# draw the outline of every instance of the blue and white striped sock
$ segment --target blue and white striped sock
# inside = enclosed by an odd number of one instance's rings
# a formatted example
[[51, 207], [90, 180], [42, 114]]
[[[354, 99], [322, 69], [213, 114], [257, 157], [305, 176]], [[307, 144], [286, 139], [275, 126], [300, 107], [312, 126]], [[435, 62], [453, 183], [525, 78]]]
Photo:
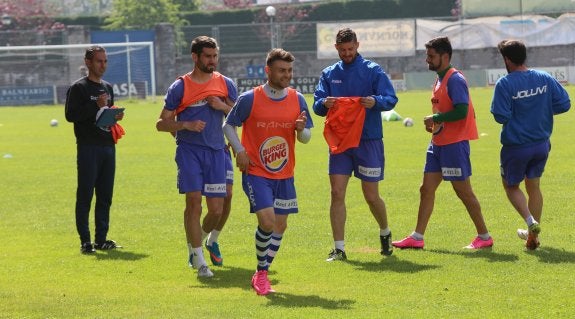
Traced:
[[283, 234], [273, 233], [272, 233], [271, 237], [271, 241], [268, 252], [267, 259], [268, 263], [268, 267], [270, 266], [280, 247], [283, 236]]
[[269, 267], [269, 265], [267, 257], [271, 242], [271, 238], [272, 232], [267, 232], [263, 231], [259, 226], [255, 233], [255, 242], [257, 259], [258, 263], [257, 270], [267, 270]]

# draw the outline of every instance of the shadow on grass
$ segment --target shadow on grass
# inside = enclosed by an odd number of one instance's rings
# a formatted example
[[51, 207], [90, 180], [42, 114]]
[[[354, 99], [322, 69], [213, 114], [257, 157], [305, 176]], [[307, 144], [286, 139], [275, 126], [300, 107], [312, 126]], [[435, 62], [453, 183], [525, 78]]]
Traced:
[[540, 262], [555, 264], [564, 263], [575, 263], [575, 252], [565, 251], [567, 250], [548, 247], [543, 247], [536, 250], [525, 250], [529, 254], [538, 257]]
[[329, 310], [350, 309], [355, 302], [354, 300], [347, 299], [333, 300], [320, 297], [316, 295], [298, 295], [276, 292], [277, 293], [272, 293], [266, 296], [269, 301], [269, 306], [279, 306], [287, 308], [308, 308], [315, 307]]
[[104, 260], [124, 260], [133, 261], [142, 259], [147, 257], [150, 255], [132, 252], [128, 251], [124, 251], [123, 249], [114, 249], [112, 250], [97, 251], [96, 254], [94, 254], [97, 259]]
[[246, 290], [251, 290], [251, 278], [254, 273], [254, 269], [249, 269], [234, 267], [225, 266], [221, 267], [210, 267], [215, 276], [207, 278], [198, 277], [198, 281], [202, 284], [199, 288], [240, 288]]
[[454, 251], [439, 249], [431, 249], [425, 251], [439, 254], [458, 255], [463, 256], [469, 258], [481, 258], [486, 259], [491, 262], [513, 262], [519, 260], [519, 256], [512, 254], [508, 254], [493, 252], [492, 249], [468, 250], [460, 250]]
[[[345, 299], [337, 300], [326, 299], [316, 295], [297, 295], [278, 292], [266, 295], [270, 305], [290, 308], [297, 307], [301, 308], [306, 307], [317, 307], [325, 309], [350, 309], [355, 302], [354, 300]], [[197, 278], [202, 286], [192, 286], [195, 288], [213, 288], [217, 289], [224, 288], [240, 288], [252, 292], [251, 280], [254, 270], [235, 267], [222, 266], [224, 267], [210, 267], [214, 273], [214, 277], [208, 278]], [[277, 280], [271, 279], [272, 285], [277, 284]], [[270, 275], [273, 275], [275, 272], [271, 270]]]
[[365, 262], [349, 260], [345, 261], [345, 262], [358, 268], [359, 270], [375, 272], [382, 272], [389, 271], [399, 273], [416, 273], [422, 271], [434, 269], [441, 267], [437, 265], [420, 264], [414, 263], [410, 261], [398, 259], [398, 258], [394, 256], [390, 256], [383, 259], [379, 262]]

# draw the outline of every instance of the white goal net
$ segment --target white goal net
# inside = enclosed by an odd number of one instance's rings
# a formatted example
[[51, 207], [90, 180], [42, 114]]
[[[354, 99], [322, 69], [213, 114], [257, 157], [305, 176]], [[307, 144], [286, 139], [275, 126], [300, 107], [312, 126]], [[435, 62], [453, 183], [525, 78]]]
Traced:
[[[84, 56], [86, 48], [95, 44], [74, 44], [72, 45], [14, 46], [8, 46], [0, 47], [0, 105], [25, 105], [63, 103], [67, 87], [82, 76], [85, 71]], [[153, 42], [126, 42], [124, 43], [96, 43], [106, 49], [108, 60], [108, 68], [103, 78], [113, 85], [116, 98], [136, 98], [156, 95]], [[53, 102], [49, 103], [50, 97]]]

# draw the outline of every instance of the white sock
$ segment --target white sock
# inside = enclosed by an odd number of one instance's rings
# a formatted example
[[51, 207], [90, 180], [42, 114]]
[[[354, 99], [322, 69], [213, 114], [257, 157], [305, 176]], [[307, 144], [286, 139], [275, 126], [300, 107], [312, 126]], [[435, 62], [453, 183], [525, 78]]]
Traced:
[[203, 255], [203, 250], [201, 246], [199, 247], [193, 248], [193, 251], [196, 257], [196, 262], [197, 262], [196, 266], [199, 267], [206, 265], [207, 265]]
[[194, 251], [191, 243], [187, 243], [188, 251], [189, 251], [189, 255], [192, 255]]
[[489, 233], [487, 232], [483, 234], [478, 234], [479, 237], [483, 240], [487, 240], [491, 237]]
[[342, 250], [340, 251], [345, 251], [345, 247], [344, 240], [340, 240], [342, 241], [334, 241], [335, 247], [337, 249]]
[[202, 227], [201, 232], [201, 241], [203, 242], [206, 237], [207, 237], [209, 233], [205, 232]]
[[386, 236], [390, 234], [391, 232], [389, 227], [384, 228], [386, 229], [380, 229], [380, 236]]
[[215, 229], [211, 231], [208, 236], [207, 243], [208, 246], [211, 246], [213, 243], [218, 241], [218, 236], [219, 238], [220, 231], [219, 231]]
[[410, 236], [417, 240], [422, 240], [424, 239], [424, 235], [414, 231]]
[[527, 224], [527, 226], [531, 226], [533, 224], [537, 222], [531, 214], [530, 214], [525, 220]]

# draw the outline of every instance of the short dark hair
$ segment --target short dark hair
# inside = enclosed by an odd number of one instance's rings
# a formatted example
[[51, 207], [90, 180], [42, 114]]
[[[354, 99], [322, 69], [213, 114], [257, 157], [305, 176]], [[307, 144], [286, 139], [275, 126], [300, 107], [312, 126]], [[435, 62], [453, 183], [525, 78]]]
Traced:
[[92, 60], [96, 52], [106, 52], [105, 48], [101, 47], [103, 46], [95, 45], [94, 45], [87, 48], [86, 49], [84, 58], [88, 60]]
[[450, 60], [452, 56], [452, 47], [449, 38], [445, 36], [441, 36], [443, 37], [437, 37], [430, 40], [425, 44], [426, 49], [433, 49], [439, 54], [441, 54], [448, 53]]
[[204, 48], [220, 49], [218, 47], [217, 41], [213, 38], [206, 36], [199, 36], [195, 38], [194, 38], [191, 43], [191, 53], [194, 53], [199, 56], [202, 52]]
[[351, 29], [349, 28], [344, 28], [339, 30], [336, 36], [336, 44], [352, 42], [357, 42], [357, 36], [355, 32]]
[[516, 40], [502, 40], [498, 45], [498, 49], [502, 56], [507, 58], [516, 65], [522, 65], [525, 63], [527, 56], [527, 50], [525, 45], [522, 41]]
[[287, 62], [294, 62], [295, 58], [292, 53], [280, 48], [276, 48], [274, 49], [273, 49], [267, 54], [266, 63], [267, 66], [271, 66], [274, 62], [279, 60]]

